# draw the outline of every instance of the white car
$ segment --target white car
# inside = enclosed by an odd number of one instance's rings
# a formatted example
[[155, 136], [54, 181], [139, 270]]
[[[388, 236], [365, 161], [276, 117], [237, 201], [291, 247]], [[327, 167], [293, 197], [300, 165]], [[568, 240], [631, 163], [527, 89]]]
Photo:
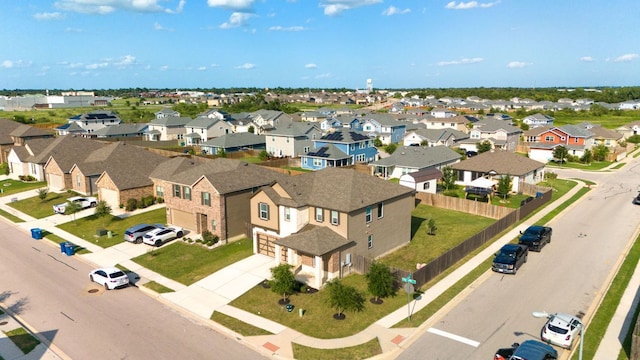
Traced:
[[574, 316], [564, 313], [550, 314], [548, 320], [544, 326], [541, 333], [541, 339], [546, 342], [567, 349], [571, 349], [574, 340], [579, 334], [581, 329], [582, 323], [580, 319]]
[[183, 236], [183, 228], [176, 226], [169, 227], [164, 227], [155, 229], [148, 232], [143, 236], [143, 242], [146, 244], [159, 247], [164, 243], [173, 239], [179, 238]]
[[106, 290], [110, 290], [128, 285], [130, 281], [127, 275], [121, 270], [116, 267], [106, 267], [104, 268], [99, 268], [94, 270], [89, 273], [89, 277], [92, 282], [95, 282], [105, 287]]
[[85, 209], [90, 207], [94, 207], [97, 205], [98, 201], [96, 197], [86, 197], [76, 196], [68, 199], [67, 198], [67, 202], [61, 204], [55, 205], [53, 207], [54, 212], [58, 214], [64, 214], [67, 207], [69, 203], [74, 203], [78, 204], [81, 209]]

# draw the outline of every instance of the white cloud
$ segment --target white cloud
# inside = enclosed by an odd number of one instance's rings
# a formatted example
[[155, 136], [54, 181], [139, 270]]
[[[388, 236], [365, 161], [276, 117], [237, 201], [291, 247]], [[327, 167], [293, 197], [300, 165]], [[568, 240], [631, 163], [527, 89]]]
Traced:
[[85, 68], [91, 70], [102, 68], [105, 68], [109, 66], [109, 63], [107, 62], [100, 62], [102, 63], [97, 63], [86, 65]]
[[313, 69], [317, 68], [317, 65], [313, 63], [308, 63], [310, 64], [306, 64], [304, 67], [308, 69]]
[[523, 68], [532, 64], [523, 62], [515, 61], [511, 61], [513, 62], [509, 62], [507, 65], [508, 68]]
[[451, 1], [444, 7], [447, 9], [460, 10], [464, 10], [476, 8], [480, 7], [481, 8], [489, 8], [494, 6], [500, 3], [500, 1], [491, 2], [485, 3], [478, 3], [477, 1], [463, 2], [456, 3], [456, 1]]
[[405, 14], [411, 12], [411, 9], [407, 8], [402, 10], [397, 8], [393, 6], [388, 7], [390, 8], [385, 9], [382, 13], [382, 15], [390, 16], [392, 15], [401, 14]]
[[224, 23], [219, 26], [222, 29], [228, 29], [247, 25], [249, 19], [255, 15], [253, 15], [249, 13], [233, 12], [229, 18], [229, 21]]
[[237, 66], [236, 65], [236, 69], [244, 69], [248, 70], [249, 69], [253, 69], [255, 66], [255, 64], [247, 63], [241, 65]]
[[169, 66], [165, 65], [160, 67], [160, 71], [165, 71], [169, 70]]
[[330, 73], [323, 73], [325, 74], [320, 74], [315, 76], [315, 79], [330, 78], [332, 77], [332, 74]]
[[65, 18], [65, 15], [59, 12], [51, 12], [47, 13], [35, 13], [33, 17], [37, 20], [61, 20]]
[[464, 58], [460, 60], [445, 61], [441, 61], [437, 63], [438, 66], [459, 65], [478, 63], [484, 61], [484, 59], [480, 57], [475, 57], [477, 58]]
[[250, 12], [253, 4], [255, 0], [207, 0], [208, 6], [213, 7], [224, 8], [222, 9], [237, 11]]
[[156, 22], [153, 25], [154, 30], [159, 31], [167, 31], [171, 32], [175, 30], [171, 28], [167, 28], [161, 25], [160, 23]]
[[207, 69], [207, 67], [205, 66], [201, 66], [196, 69], [199, 71], [206, 71]]
[[65, 29], [65, 32], [79, 33], [83, 32], [83, 30], [78, 28], [69, 28], [69, 27]]
[[287, 27], [277, 26], [273, 26], [268, 29], [271, 31], [287, 31], [292, 32], [303, 31], [306, 29], [302, 26], [295, 26]]
[[186, 0], [179, 0], [178, 4], [175, 10], [163, 7], [158, 3], [163, 3], [167, 0], [59, 0], [54, 3], [54, 7], [66, 11], [95, 14], [108, 14], [119, 10], [124, 11], [151, 13], [160, 12], [173, 13], [180, 13], [186, 3]]
[[31, 61], [17, 60], [16, 61], [10, 60], [5, 60], [1, 62], [0, 63], [0, 68], [14, 68], [25, 67], [29, 67], [33, 64], [32, 63]]
[[125, 55], [125, 56], [121, 58], [121, 60], [114, 63], [115, 66], [123, 67], [125, 66], [132, 65], [136, 63], [136, 59], [134, 56], [130, 55]]
[[13, 68], [14, 64], [13, 61], [9, 60], [5, 60], [1, 62], [0, 65], [1, 68]]
[[335, 16], [340, 15], [343, 11], [353, 9], [358, 7], [371, 5], [383, 2], [381, 0], [324, 0], [319, 6], [324, 8], [324, 14], [328, 16]]
[[625, 54], [614, 59], [613, 61], [616, 62], [629, 62], [634, 60], [638, 58], [639, 56], [638, 54], [632, 53], [630, 54]]
[[584, 56], [580, 58], [580, 61], [587, 62], [592, 62], [596, 60], [593, 57], [589, 56]]

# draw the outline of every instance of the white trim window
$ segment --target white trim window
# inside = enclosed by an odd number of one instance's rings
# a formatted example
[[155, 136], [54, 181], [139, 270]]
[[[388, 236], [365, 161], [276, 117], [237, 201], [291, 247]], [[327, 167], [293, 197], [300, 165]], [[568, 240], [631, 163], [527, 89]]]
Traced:
[[269, 205], [265, 203], [259, 203], [259, 218], [262, 220], [269, 220]]
[[331, 224], [334, 225], [339, 225], [339, 212], [335, 210], [331, 210]]
[[315, 218], [316, 222], [323, 222], [324, 218], [324, 213], [323, 208], [317, 207], [315, 209]]

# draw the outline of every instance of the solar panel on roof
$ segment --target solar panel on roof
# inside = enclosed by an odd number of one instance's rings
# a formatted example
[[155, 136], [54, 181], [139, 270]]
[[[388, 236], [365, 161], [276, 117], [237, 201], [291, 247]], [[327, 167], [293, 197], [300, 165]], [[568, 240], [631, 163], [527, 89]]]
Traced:
[[308, 154], [309, 156], [324, 157], [329, 157], [329, 154], [326, 154], [326, 153], [328, 149], [327, 147], [322, 147], [315, 152], [309, 152]]

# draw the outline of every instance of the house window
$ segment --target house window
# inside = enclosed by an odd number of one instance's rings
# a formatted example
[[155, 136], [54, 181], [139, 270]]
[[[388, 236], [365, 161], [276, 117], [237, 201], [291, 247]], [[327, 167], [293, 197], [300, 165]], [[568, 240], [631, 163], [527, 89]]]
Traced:
[[350, 146], [350, 150], [353, 150], [351, 151], [355, 150], [355, 144], [351, 144]]
[[317, 222], [322, 222], [323, 220], [323, 209], [318, 207], [316, 207], [315, 213], [315, 217]]
[[215, 219], [211, 221], [211, 230], [216, 231], [217, 227], [217, 222]]
[[367, 241], [368, 247], [369, 249], [373, 248], [373, 235], [371, 234], [367, 236]]
[[364, 162], [365, 160], [365, 154], [360, 154], [356, 155], [355, 160], [356, 158], [356, 162]]
[[331, 224], [334, 225], [339, 225], [339, 215], [338, 211], [334, 210], [331, 210]]
[[211, 206], [210, 193], [206, 192], [202, 192], [201, 195], [201, 204], [207, 206]]
[[76, 175], [76, 180], [78, 189], [81, 185], [81, 177], [80, 175]]
[[372, 208], [370, 206], [366, 208], [365, 216], [366, 222], [366, 223], [370, 223], [372, 220]]
[[309, 146], [305, 146], [303, 149], [303, 151], [305, 154], [309, 152], [310, 148]]
[[430, 184], [429, 182], [425, 182], [423, 185], [423, 190], [428, 190], [430, 188]]
[[579, 138], [574, 138], [574, 143], [579, 143]]
[[383, 204], [381, 201], [377, 206], [377, 216], [378, 218], [382, 218], [383, 216]]
[[259, 218], [263, 220], [269, 220], [269, 205], [265, 203], [259, 203]]
[[545, 135], [545, 142], [554, 142], [555, 139], [554, 136], [547, 135], [546, 137]]
[[285, 207], [284, 210], [284, 220], [286, 221], [290, 221], [291, 217], [291, 208], [287, 207]]
[[156, 186], [156, 196], [159, 197], [164, 197], [163, 188], [162, 186]]
[[314, 167], [318, 167], [322, 166], [322, 161], [323, 160], [319, 159], [314, 158], [313, 161], [313, 165]]
[[180, 185], [174, 183], [173, 188], [174, 197], [176, 197], [180, 198], [181, 196], [181, 189]]
[[184, 199], [188, 200], [191, 200], [191, 191], [190, 187], [185, 186], [183, 187]]
[[364, 149], [366, 146], [366, 142], [360, 142], [359, 145], [359, 149]]

